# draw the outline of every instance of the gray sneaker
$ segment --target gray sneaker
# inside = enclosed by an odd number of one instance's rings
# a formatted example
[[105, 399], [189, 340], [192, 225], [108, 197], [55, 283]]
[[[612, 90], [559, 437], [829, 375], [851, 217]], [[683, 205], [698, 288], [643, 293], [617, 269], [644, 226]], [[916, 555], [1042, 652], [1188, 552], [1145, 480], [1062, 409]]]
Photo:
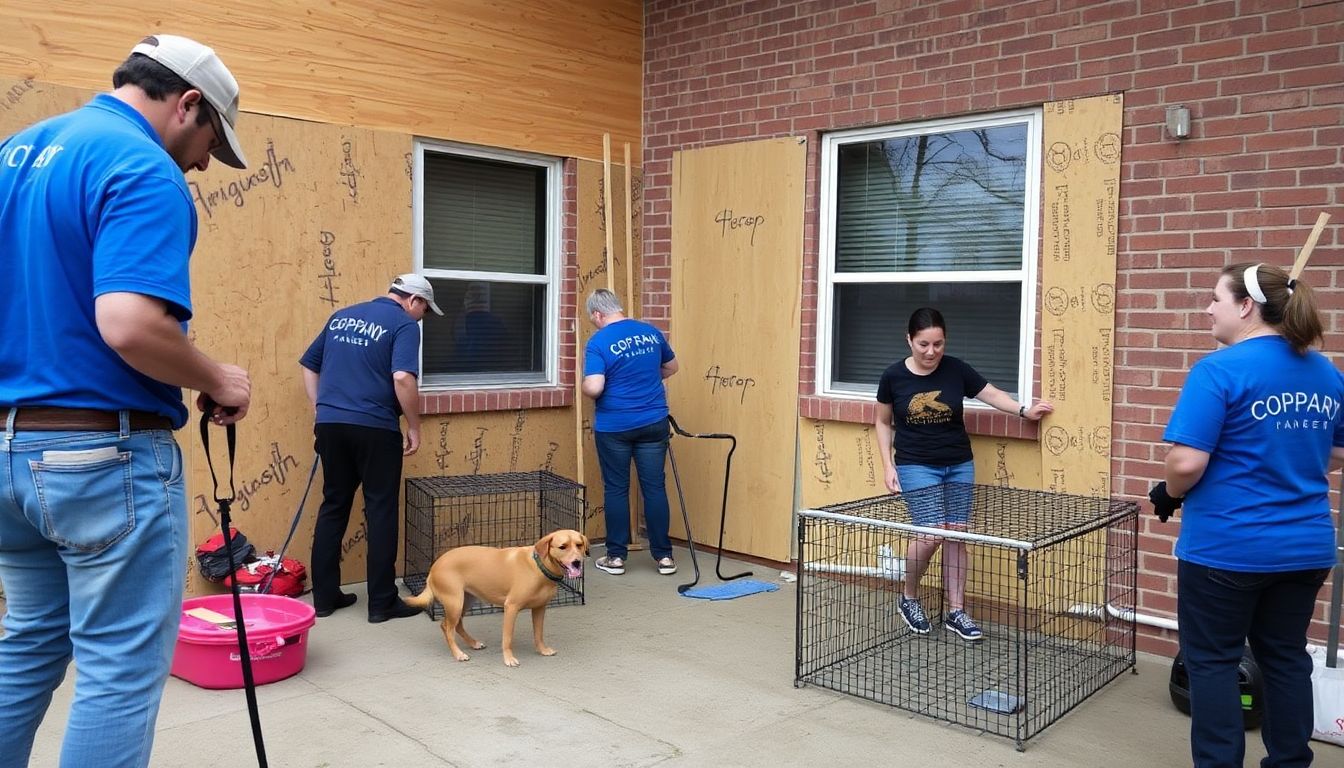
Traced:
[[676, 573], [677, 567], [672, 557], [668, 556], [660, 559], [656, 562], [658, 573], [662, 575], [671, 575]]
[[620, 575], [625, 573], [625, 568], [623, 559], [618, 557], [605, 556], [595, 560], [594, 565], [599, 569], [614, 575]]
[[920, 602], [916, 599], [902, 597], [900, 601], [899, 606], [901, 616], [911, 631], [917, 634], [926, 634], [930, 632], [931, 625]]

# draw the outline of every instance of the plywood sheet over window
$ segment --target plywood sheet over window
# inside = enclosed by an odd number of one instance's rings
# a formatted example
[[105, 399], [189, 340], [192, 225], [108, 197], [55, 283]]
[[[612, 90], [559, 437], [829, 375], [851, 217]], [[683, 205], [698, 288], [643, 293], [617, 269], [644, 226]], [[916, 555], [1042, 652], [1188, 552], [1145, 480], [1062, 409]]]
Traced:
[[1041, 427], [1042, 482], [1048, 490], [1099, 496], [1110, 495], [1111, 444], [1117, 224], [1123, 108], [1123, 95], [1114, 95], [1049, 103], [1044, 108], [1043, 151], [1043, 216], [1041, 262], [1041, 396], [1055, 404], [1057, 410]]
[[[729, 433], [737, 437], [724, 542], [725, 549], [780, 560], [788, 559], [794, 501], [797, 417], [802, 229], [805, 175], [805, 145], [801, 139], [783, 138], [676, 152], [673, 164], [672, 302], [671, 341], [680, 362], [680, 373], [668, 380], [672, 412], [684, 429], [700, 433]], [[723, 441], [675, 439], [674, 444], [696, 541], [717, 542], [727, 445]], [[681, 529], [669, 476], [675, 532]]]

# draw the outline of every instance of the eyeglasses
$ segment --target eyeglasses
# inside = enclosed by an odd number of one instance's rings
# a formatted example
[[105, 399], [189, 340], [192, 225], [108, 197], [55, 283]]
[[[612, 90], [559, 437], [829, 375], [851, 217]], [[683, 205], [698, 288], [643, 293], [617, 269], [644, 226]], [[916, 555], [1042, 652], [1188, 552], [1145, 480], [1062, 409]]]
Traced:
[[214, 139], [209, 147], [209, 151], [212, 153], [224, 145], [224, 134], [219, 114], [209, 103], [202, 99], [199, 103], [201, 109], [207, 113], [210, 125], [214, 135]]

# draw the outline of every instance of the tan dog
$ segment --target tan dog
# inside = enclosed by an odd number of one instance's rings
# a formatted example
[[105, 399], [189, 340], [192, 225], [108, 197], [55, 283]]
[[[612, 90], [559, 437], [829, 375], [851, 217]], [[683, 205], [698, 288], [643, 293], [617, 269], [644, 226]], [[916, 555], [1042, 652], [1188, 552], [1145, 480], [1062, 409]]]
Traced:
[[531, 608], [534, 643], [538, 653], [547, 657], [556, 653], [543, 642], [543, 625], [546, 606], [556, 593], [560, 581], [565, 577], [576, 578], [582, 574], [583, 560], [588, 551], [588, 538], [576, 530], [562, 529], [550, 533], [531, 546], [504, 548], [465, 546], [450, 550], [439, 557], [429, 571], [425, 589], [418, 596], [404, 600], [407, 604], [427, 610], [435, 598], [443, 605], [445, 615], [441, 625], [447, 643], [457, 661], [466, 661], [470, 658], [455, 642], [454, 631], [474, 650], [486, 647], [465, 630], [462, 619], [467, 594], [504, 608], [502, 644], [504, 663], [512, 668], [520, 665], [512, 650], [515, 622], [520, 609]]

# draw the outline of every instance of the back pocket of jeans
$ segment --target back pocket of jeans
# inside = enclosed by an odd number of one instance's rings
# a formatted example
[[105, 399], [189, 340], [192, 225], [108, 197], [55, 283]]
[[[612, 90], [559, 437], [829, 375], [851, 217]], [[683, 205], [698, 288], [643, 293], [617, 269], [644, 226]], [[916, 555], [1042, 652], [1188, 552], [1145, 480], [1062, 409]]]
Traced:
[[43, 520], [44, 535], [58, 545], [82, 552], [97, 553], [124, 537], [135, 527], [131, 453], [108, 448], [88, 451], [44, 451], [43, 461], [29, 461]]
[[1207, 574], [1208, 579], [1223, 586], [1244, 590], [1257, 589], [1263, 587], [1276, 577], [1276, 573], [1256, 572], [1245, 572], [1207, 567]]

